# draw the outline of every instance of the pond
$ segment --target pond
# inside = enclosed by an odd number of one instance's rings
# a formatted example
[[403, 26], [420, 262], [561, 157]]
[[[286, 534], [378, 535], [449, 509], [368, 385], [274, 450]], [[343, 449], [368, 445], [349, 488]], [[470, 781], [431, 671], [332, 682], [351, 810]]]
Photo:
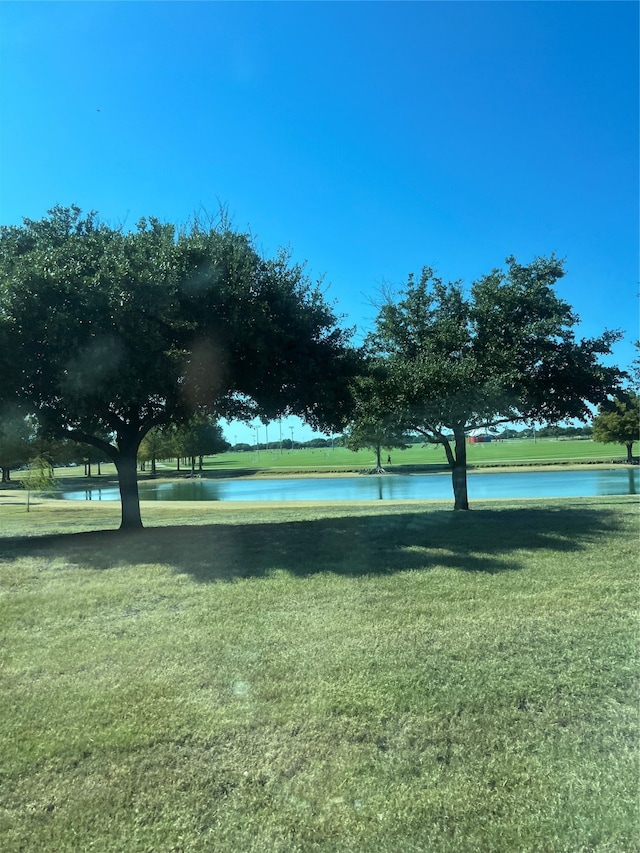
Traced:
[[[293, 501], [344, 500], [351, 501], [420, 499], [447, 500], [453, 498], [450, 473], [429, 475], [356, 476], [329, 478], [312, 478], [225, 480], [192, 479], [163, 483], [144, 482], [140, 484], [140, 499], [147, 501]], [[472, 472], [468, 475], [469, 499], [579, 497], [588, 496], [640, 494], [640, 470], [636, 468], [604, 469], [588, 469], [561, 471], [530, 471], [502, 473]], [[101, 487], [93, 485], [85, 489], [62, 492], [59, 496], [66, 500], [119, 500], [118, 487]]]

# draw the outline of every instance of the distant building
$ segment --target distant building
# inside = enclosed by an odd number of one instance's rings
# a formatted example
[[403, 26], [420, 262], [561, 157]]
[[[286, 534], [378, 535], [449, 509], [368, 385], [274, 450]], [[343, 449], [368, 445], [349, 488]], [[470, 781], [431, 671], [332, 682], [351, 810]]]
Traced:
[[472, 444], [479, 443], [487, 443], [492, 441], [493, 436], [485, 430], [478, 429], [470, 432], [468, 439], [468, 443]]

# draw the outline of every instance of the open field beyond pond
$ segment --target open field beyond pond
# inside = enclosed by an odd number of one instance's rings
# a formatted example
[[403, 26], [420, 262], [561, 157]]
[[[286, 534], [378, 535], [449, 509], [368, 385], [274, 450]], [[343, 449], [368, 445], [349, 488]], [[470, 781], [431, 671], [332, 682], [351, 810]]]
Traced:
[[[209, 476], [228, 476], [262, 474], [273, 476], [300, 473], [340, 473], [365, 471], [375, 465], [375, 454], [370, 450], [351, 451], [342, 446], [321, 448], [276, 449], [242, 452], [229, 452], [203, 458], [204, 473]], [[482, 468], [610, 463], [623, 463], [626, 458], [625, 448], [619, 445], [606, 445], [588, 440], [573, 439], [569, 440], [544, 439], [496, 441], [484, 444], [471, 444], [467, 446], [468, 461], [471, 468]], [[443, 448], [433, 445], [413, 445], [404, 450], [393, 449], [383, 452], [382, 459], [385, 469], [392, 473], [404, 473], [417, 468], [425, 472], [442, 470], [447, 467]], [[177, 473], [175, 460], [160, 460], [158, 464], [158, 476], [168, 477], [189, 472], [189, 466], [182, 462], [181, 471]], [[56, 478], [77, 477], [82, 467], [56, 468]], [[104, 475], [115, 475], [115, 467], [110, 463], [103, 463], [101, 470]], [[97, 475], [97, 464], [92, 464], [92, 474]], [[20, 472], [13, 472], [13, 479], [18, 481]], [[141, 477], [148, 476], [150, 462]], [[391, 456], [391, 463], [387, 464], [387, 457]]]
[[[556, 463], [565, 464], [600, 461], [609, 462], [613, 460], [624, 461], [626, 454], [624, 447], [617, 445], [606, 445], [587, 440], [564, 440], [545, 439], [541, 440], [511, 440], [467, 445], [468, 462], [474, 466], [550, 464]], [[213, 457], [207, 461], [206, 468], [221, 469], [239, 467], [275, 469], [304, 468], [356, 470], [369, 467], [375, 463], [375, 454], [370, 450], [352, 451], [338, 446], [323, 448], [301, 448], [290, 451], [275, 449], [245, 452], [230, 452]], [[446, 458], [441, 446], [417, 444], [402, 450], [394, 449], [383, 452], [383, 463], [391, 455], [391, 465], [384, 465], [391, 471], [401, 472], [403, 468], [417, 466], [446, 466]]]
[[2, 639], [2, 687], [0, 694], [0, 834], [2, 851], [153, 853], [244, 853], [518, 851], [638, 851], [637, 498], [475, 504], [472, 512], [455, 514], [443, 505], [303, 506], [156, 504], [145, 508], [146, 530], [125, 537], [110, 529], [118, 524], [118, 506], [40, 501], [29, 515], [17, 504], [0, 505], [0, 635]]

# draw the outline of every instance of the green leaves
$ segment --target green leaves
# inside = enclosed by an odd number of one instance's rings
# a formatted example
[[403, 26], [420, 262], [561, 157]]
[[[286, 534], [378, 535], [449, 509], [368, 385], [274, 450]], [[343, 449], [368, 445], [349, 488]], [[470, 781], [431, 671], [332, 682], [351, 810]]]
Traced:
[[406, 447], [406, 429], [402, 423], [402, 407], [393, 387], [384, 362], [370, 360], [353, 382], [352, 391], [354, 402], [354, 409], [347, 431], [347, 446], [354, 451], [364, 448], [370, 448], [376, 451], [380, 469], [380, 448], [402, 448]]
[[576, 342], [574, 328], [578, 318], [569, 305], [555, 294], [553, 286], [564, 273], [562, 262], [553, 256], [524, 265], [509, 257], [507, 271], [494, 270], [473, 284], [467, 295], [459, 282], [446, 284], [426, 267], [418, 281], [411, 275], [399, 301], [388, 300], [381, 309], [375, 330], [368, 340], [369, 351], [386, 358], [389, 370], [403, 386], [408, 405], [418, 414], [413, 421], [417, 428], [421, 418], [452, 428], [457, 420], [468, 428], [480, 422], [535, 419], [553, 421], [568, 417], [585, 417], [591, 404], [601, 402], [619, 381], [620, 371], [601, 365], [598, 356], [608, 354], [619, 333], [606, 332], [600, 337]]
[[20, 483], [27, 493], [27, 512], [30, 512], [30, 499], [31, 493], [41, 493], [53, 491], [56, 484], [54, 471], [50, 461], [44, 455], [40, 455], [31, 460], [25, 472], [23, 472], [20, 478]]
[[[599, 356], [608, 354], [619, 333], [606, 331], [597, 338], [576, 341], [574, 328], [579, 320], [569, 305], [555, 294], [554, 285], [564, 275], [563, 262], [552, 255], [521, 266], [513, 257], [507, 259], [507, 271], [497, 269], [475, 282], [467, 292], [460, 282], [445, 283], [427, 266], [417, 281], [412, 275], [397, 301], [388, 297], [380, 310], [374, 331], [365, 344], [369, 355], [385, 364], [387, 387], [395, 389], [386, 402], [405, 427], [444, 445], [451, 465], [464, 467], [464, 433], [474, 428], [509, 422], [544, 421], [552, 423], [567, 418], [585, 419], [590, 413], [590, 405], [601, 403], [618, 387], [621, 371], [601, 364]], [[455, 434], [457, 451], [454, 458], [444, 434]]]
[[593, 421], [593, 439], [600, 442], [626, 445], [628, 461], [632, 462], [632, 450], [634, 442], [640, 441], [640, 396], [631, 390], [621, 393], [612, 400], [601, 405], [596, 416]]
[[285, 252], [272, 259], [260, 258], [247, 235], [197, 222], [180, 231], [156, 219], [142, 219], [133, 233], [99, 223], [94, 213], [83, 217], [79, 208], [55, 208], [41, 221], [25, 220], [24, 227], [0, 229], [0, 277], [3, 283], [2, 308], [13, 328], [13, 346], [21, 352], [21, 389], [41, 412], [49, 412], [55, 399], [52, 423], [63, 421], [66, 428], [102, 421], [104, 408], [131, 416], [135, 409], [143, 421], [180, 418], [204, 407], [214, 410], [219, 402], [243, 394], [268, 416], [291, 411], [323, 421], [316, 385], [335, 379], [347, 353], [348, 333], [338, 328], [337, 318], [319, 290]]
[[[42, 221], [25, 220], [22, 227], [0, 228], [0, 363], [9, 351], [17, 353], [15, 374], [0, 393], [21, 399], [36, 413], [42, 428], [106, 449], [118, 466], [124, 452], [132, 466], [140, 441], [156, 424], [185, 422], [195, 414], [214, 414], [218, 417], [300, 415], [318, 428], [336, 428], [343, 422], [348, 393], [347, 380], [353, 375], [357, 361], [348, 346], [349, 333], [338, 326], [338, 319], [320, 291], [283, 251], [273, 259], [261, 258], [248, 235], [232, 231], [224, 219], [214, 224], [195, 221], [182, 230], [153, 218], [141, 219], [133, 232], [101, 223], [93, 212], [83, 217], [79, 208], [53, 208]], [[113, 434], [113, 442], [105, 446], [104, 433]]]

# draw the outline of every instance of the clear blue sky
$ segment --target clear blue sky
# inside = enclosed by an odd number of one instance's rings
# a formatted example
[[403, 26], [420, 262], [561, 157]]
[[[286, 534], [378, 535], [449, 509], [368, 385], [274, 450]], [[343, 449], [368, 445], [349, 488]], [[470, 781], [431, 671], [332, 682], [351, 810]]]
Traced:
[[[133, 224], [144, 214], [182, 223], [200, 206], [215, 212], [222, 201], [239, 229], [250, 228], [267, 254], [286, 244], [314, 277], [322, 275], [339, 310], [364, 333], [376, 314], [371, 304], [383, 282], [400, 285], [427, 263], [445, 278], [471, 281], [515, 254], [522, 263], [552, 251], [566, 258], [567, 274], [558, 289], [582, 317], [581, 335], [595, 335], [605, 327], [625, 329], [625, 341], [616, 347], [615, 362], [628, 367], [638, 333], [638, 4], [634, 2], [210, 2], [0, 2], [0, 223], [18, 223], [23, 216], [38, 218], [56, 203], [97, 210], [107, 222]], [[248, 438], [249, 430], [235, 426], [225, 431], [229, 440]], [[296, 425], [296, 438], [311, 435]]]

